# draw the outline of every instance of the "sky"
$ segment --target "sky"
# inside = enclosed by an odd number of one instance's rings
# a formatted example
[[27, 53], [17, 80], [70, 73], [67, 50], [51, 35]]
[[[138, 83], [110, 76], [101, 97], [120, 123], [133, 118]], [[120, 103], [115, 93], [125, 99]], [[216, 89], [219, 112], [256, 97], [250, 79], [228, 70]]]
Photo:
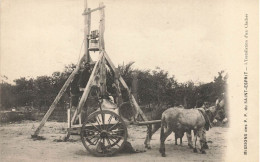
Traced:
[[[169, 72], [170, 75], [174, 75], [179, 82], [185, 82], [191, 80], [195, 82], [208, 82], [212, 81], [219, 71], [224, 70], [228, 72], [227, 30], [225, 28], [229, 19], [225, 13], [229, 11], [229, 7], [225, 0], [215, 1], [197, 1], [189, 0], [185, 1], [179, 0], [157, 0], [145, 1], [131, 0], [133, 1], [119, 0], [102, 0], [106, 6], [105, 11], [105, 35], [104, 35], [106, 51], [115, 65], [135, 61], [134, 67], [141, 69], [154, 69], [158, 67]], [[84, 16], [82, 16], [84, 9], [84, 0], [7, 0], [3, 0], [1, 4], [1, 46], [0, 50], [1, 54], [1, 75], [7, 76], [10, 81], [23, 77], [34, 78], [41, 75], [50, 75], [56, 71], [62, 71], [65, 65], [78, 62], [79, 57], [83, 55], [84, 49], [82, 45], [84, 34]], [[99, 13], [97, 12], [92, 15], [92, 30], [98, 28], [99, 17]], [[99, 1], [88, 0], [88, 7], [92, 9], [98, 7]], [[91, 54], [92, 58], [97, 58], [98, 52]]]

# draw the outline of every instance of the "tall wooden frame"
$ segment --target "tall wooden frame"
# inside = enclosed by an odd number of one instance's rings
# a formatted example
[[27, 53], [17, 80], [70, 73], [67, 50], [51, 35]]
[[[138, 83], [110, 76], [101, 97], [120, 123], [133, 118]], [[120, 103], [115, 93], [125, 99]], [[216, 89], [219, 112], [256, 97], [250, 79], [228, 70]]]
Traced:
[[[55, 108], [56, 108], [57, 104], [70, 84], [73, 79], [74, 79], [75, 75], [79, 70], [82, 63], [88, 61], [86, 62], [92, 61], [89, 53], [88, 44], [88, 36], [90, 32], [91, 24], [91, 13], [96, 11], [100, 11], [100, 18], [99, 31], [100, 35], [99, 40], [99, 57], [95, 64], [95, 65], [88, 82], [85, 88], [78, 105], [71, 120], [70, 113], [70, 108], [68, 111], [68, 128], [71, 128], [74, 123], [76, 118], [81, 116], [81, 110], [85, 103], [90, 92], [91, 87], [92, 87], [96, 76], [99, 69], [101, 72], [101, 82], [103, 82], [102, 88], [100, 89], [104, 91], [106, 85], [104, 84], [106, 79], [105, 74], [105, 63], [109, 64], [113, 72], [116, 73], [116, 69], [113, 63], [105, 51], [104, 35], [105, 25], [105, 14], [104, 9], [105, 7], [103, 3], [100, 3], [98, 8], [90, 10], [87, 6], [87, 1], [85, 1], [85, 10], [83, 14], [85, 17], [85, 28], [84, 30], [85, 34], [84, 39], [85, 37], [85, 53], [76, 67], [67, 80], [56, 97], [49, 109], [42, 119], [40, 124], [37, 128], [32, 137], [37, 137], [39, 134], [41, 129], [45, 124], [47, 120]], [[146, 117], [140, 108], [134, 97], [131, 93], [130, 90], [124, 80], [120, 75], [119, 77], [119, 81], [127, 91], [129, 95], [130, 101], [133, 105], [137, 112], [136, 116], [141, 115], [144, 121], [148, 121]], [[69, 138], [70, 132], [68, 131], [67, 135], [67, 139]]]

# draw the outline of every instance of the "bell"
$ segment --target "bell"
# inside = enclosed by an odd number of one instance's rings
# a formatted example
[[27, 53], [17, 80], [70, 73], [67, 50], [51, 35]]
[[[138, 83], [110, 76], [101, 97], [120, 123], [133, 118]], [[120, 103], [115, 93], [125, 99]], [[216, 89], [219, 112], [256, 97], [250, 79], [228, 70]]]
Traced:
[[90, 39], [89, 42], [89, 51], [99, 51], [99, 41], [96, 39]]

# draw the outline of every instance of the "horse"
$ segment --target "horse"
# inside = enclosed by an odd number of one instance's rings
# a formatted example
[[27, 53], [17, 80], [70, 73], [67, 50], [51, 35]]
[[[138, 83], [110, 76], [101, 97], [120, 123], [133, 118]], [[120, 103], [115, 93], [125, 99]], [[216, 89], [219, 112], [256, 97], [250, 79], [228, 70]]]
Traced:
[[217, 101], [215, 106], [209, 107], [208, 109], [204, 110], [203, 108], [193, 109], [184, 109], [175, 107], [167, 109], [167, 110], [163, 112], [161, 120], [160, 146], [159, 152], [160, 152], [163, 157], [165, 157], [165, 143], [164, 143], [167, 137], [173, 132], [186, 132], [188, 140], [189, 145], [193, 146], [192, 145], [191, 134], [191, 130], [195, 131], [194, 132], [195, 138], [195, 148], [193, 148], [193, 152], [197, 152], [197, 148], [196, 144], [197, 138], [198, 136], [200, 139], [201, 153], [206, 154], [205, 150], [206, 138], [205, 129], [208, 131], [211, 125], [210, 124], [214, 119], [217, 114], [221, 109], [224, 105], [224, 101], [223, 100], [221, 101]]

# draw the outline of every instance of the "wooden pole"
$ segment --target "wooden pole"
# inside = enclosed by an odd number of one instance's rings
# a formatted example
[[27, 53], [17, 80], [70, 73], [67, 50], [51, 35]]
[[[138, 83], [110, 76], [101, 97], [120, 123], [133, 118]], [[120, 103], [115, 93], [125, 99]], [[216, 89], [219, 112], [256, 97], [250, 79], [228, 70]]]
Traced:
[[83, 124], [82, 123], [82, 117], [81, 119], [82, 115], [80, 111], [79, 118], [79, 125]]
[[105, 57], [102, 57], [100, 63], [100, 88], [101, 96], [103, 97], [105, 96], [107, 91], [106, 82], [106, 72], [105, 61]]
[[68, 109], [67, 110], [67, 116], [68, 128], [71, 128], [71, 122], [70, 124], [71, 119], [70, 121], [71, 117], [71, 112], [70, 108]]
[[53, 111], [56, 107], [57, 104], [64, 93], [73, 79], [76, 73], [79, 71], [81, 63], [83, 62], [84, 58], [84, 56], [83, 56], [80, 61], [79, 63], [69, 77], [66, 81], [65, 83], [56, 97], [46, 114], [44, 116], [40, 124], [32, 136], [33, 137], [37, 137], [41, 129], [45, 124], [47, 120]]
[[[96, 63], [92, 73], [88, 82], [81, 98], [78, 106], [75, 112], [71, 121], [71, 123], [74, 123], [75, 120], [77, 115], [81, 112], [81, 110], [84, 105], [90, 91], [92, 82], [94, 81], [94, 77], [96, 76], [98, 69], [97, 71], [97, 66], [100, 62], [104, 54], [104, 48], [105, 50], [104, 41], [104, 36], [103, 38], [104, 30], [104, 8], [105, 6], [101, 2], [99, 8], [92, 10], [89, 9], [88, 12], [88, 14], [82, 14], [85, 15], [90, 15], [92, 11], [93, 12], [97, 10], [100, 10], [101, 19], [100, 20], [100, 36], [102, 37], [99, 37], [100, 41], [100, 55], [98, 60], [97, 63]], [[88, 31], [90, 28], [90, 20], [88, 23], [89, 26]], [[87, 3], [84, 4], [87, 5]], [[87, 50], [88, 52], [88, 49]]]
[[[102, 2], [99, 5], [100, 8], [102, 8], [102, 9], [98, 10], [100, 11], [100, 16], [99, 33], [100, 33], [99, 36], [99, 48], [100, 52], [104, 51], [105, 50], [104, 39], [105, 22], [104, 12], [104, 8], [103, 8], [102, 7], [104, 6]], [[102, 58], [100, 62], [100, 83], [101, 87], [100, 85], [101, 96], [107, 95], [106, 94], [107, 89], [106, 86], [106, 76], [105, 57], [102, 57]]]
[[[85, 57], [85, 61], [87, 62], [91, 62], [92, 60], [90, 56], [89, 49], [88, 51], [89, 45], [88, 35], [90, 34], [91, 26], [91, 12], [90, 14], [84, 15], [84, 38], [85, 42], [84, 45], [85, 49], [84, 47], [85, 51], [84, 49], [85, 53], [84, 51]], [[85, 12], [88, 11], [90, 11], [90, 8], [88, 8], [87, 1], [88, 0], [85, 0], [84, 9], [85, 7]]]
[[[80, 66], [83, 62], [84, 61], [92, 61], [92, 60], [89, 54], [88, 45], [89, 47], [88, 42], [89, 44], [87, 37], [89, 35], [90, 31], [91, 19], [91, 15], [90, 13], [100, 9], [103, 11], [100, 13], [104, 15], [104, 10], [103, 10], [105, 6], [101, 3], [99, 8], [92, 10], [88, 9], [87, 6], [87, 0], [85, 0], [85, 6], [84, 4], [85, 9], [85, 13], [86, 13], [87, 10], [87, 14], [84, 14], [82, 15], [86, 15], [85, 18], [84, 39], [85, 37], [85, 53], [83, 57], [81, 59], [79, 63], [66, 81], [65, 83], [58, 94], [47, 112], [44, 116], [40, 124], [37, 128], [32, 137], [37, 137], [41, 129], [45, 124], [47, 120], [53, 111], [56, 107], [60, 99], [61, 98], [71, 82], [74, 78], [76, 73], [79, 71], [80, 67]], [[97, 72], [97, 65], [100, 60], [104, 54], [104, 52], [102, 52], [101, 54], [100, 52], [100, 57], [97, 62], [90, 77], [88, 84], [87, 84], [79, 104], [73, 116], [72, 121], [73, 123], [77, 114], [78, 116], [78, 112], [81, 112], [81, 109], [83, 105], [84, 105], [91, 87], [90, 87], [92, 83]], [[104, 32], [104, 19], [103, 18], [101, 24], [103, 24], [101, 27], [102, 27], [102, 31]], [[104, 49], [104, 40], [102, 36], [101, 41], [102, 39], [101, 45], [102, 43], [102, 49]]]
[[145, 125], [156, 124], [161, 123], [161, 120], [152, 120], [152, 121], [138, 122], [137, 121], [137, 125]]
[[[67, 120], [68, 128], [71, 128], [71, 121], [70, 123], [71, 119], [71, 109], [72, 101], [70, 96], [70, 101], [69, 108], [67, 110]], [[64, 135], [63, 141], [65, 141], [66, 142], [69, 138], [71, 134], [69, 131], [67, 131], [65, 137]]]
[[116, 96], [115, 100], [117, 105], [120, 106], [122, 103], [122, 96], [120, 88], [119, 81], [120, 73], [118, 68], [116, 68], [114, 74], [115, 74], [114, 77], [114, 85], [115, 87], [113, 88], [116, 88]]
[[[149, 121], [148, 120], [145, 115], [142, 111], [138, 104], [137, 103], [134, 97], [131, 93], [130, 90], [122, 77], [120, 75], [119, 80], [123, 86], [128, 92], [130, 96], [130, 98], [136, 110], [136, 112], [140, 114], [145, 121]], [[113, 63], [105, 51], [104, 54], [104, 55], [108, 63], [111, 67], [114, 72], [115, 72], [115, 67]]]
[[131, 91], [136, 101], [137, 100], [138, 101], [137, 91], [138, 89], [138, 77], [137, 79], [138, 75], [136, 71], [134, 71], [133, 74], [133, 79], [132, 84]]
[[100, 53], [98, 60], [95, 65], [90, 77], [88, 82], [85, 88], [79, 103], [77, 108], [74, 113], [73, 117], [71, 121], [71, 123], [74, 123], [75, 120], [77, 115], [81, 112], [81, 110], [84, 105], [89, 93], [91, 89], [92, 84], [94, 80], [98, 70], [98, 68], [97, 68], [99, 63], [102, 58], [103, 54], [103, 53], [104, 52]]
[[100, 17], [99, 32], [100, 32], [99, 39], [99, 49], [100, 51], [105, 50], [104, 36], [105, 26], [105, 17], [104, 8], [101, 7], [105, 6], [104, 5], [102, 1], [99, 5], [100, 8], [103, 8], [101, 9], [100, 10]]

